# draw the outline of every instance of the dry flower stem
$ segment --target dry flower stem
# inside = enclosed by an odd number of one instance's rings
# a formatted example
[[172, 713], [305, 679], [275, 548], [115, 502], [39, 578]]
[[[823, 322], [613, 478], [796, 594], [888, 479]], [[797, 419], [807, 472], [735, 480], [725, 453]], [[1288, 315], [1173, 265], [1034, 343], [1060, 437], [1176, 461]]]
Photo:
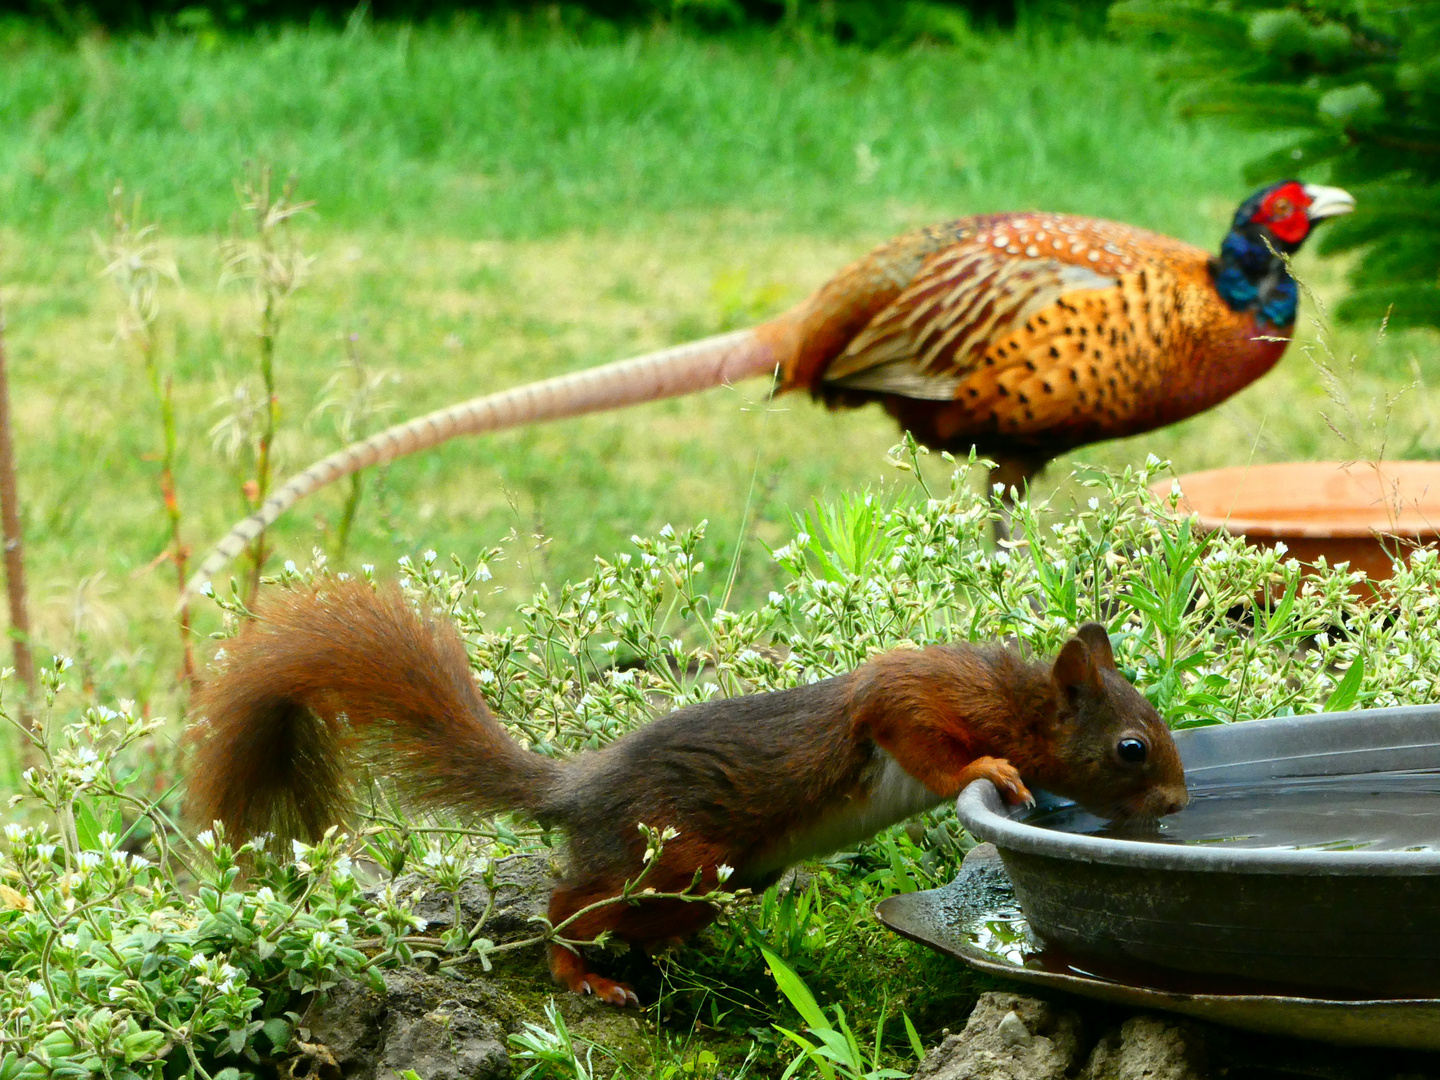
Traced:
[[180, 597], [176, 612], [182, 652], [181, 681], [193, 685], [196, 675], [191, 636], [191, 613], [187, 589], [189, 549], [183, 541], [182, 514], [174, 477], [178, 443], [172, 372], [162, 372], [153, 328], [159, 313], [158, 288], [162, 278], [179, 281], [174, 263], [159, 256], [153, 239], [158, 227], [141, 225], [140, 202], [138, 196], [127, 214], [123, 190], [118, 184], [111, 195], [112, 237], [109, 245], [101, 245], [108, 264], [104, 273], [115, 281], [127, 308], [120, 318], [118, 333], [120, 340], [132, 342], [141, 360], [159, 411], [162, 433], [161, 465], [158, 481], [170, 532], [170, 549], [160, 556], [172, 560], [179, 578]]
[[23, 562], [23, 550], [8, 390], [8, 374], [4, 342], [5, 318], [0, 308], [0, 531], [3, 535], [6, 571], [6, 580], [16, 672], [26, 689], [27, 699], [33, 700], [35, 693], [35, 670], [29, 644], [30, 630]]

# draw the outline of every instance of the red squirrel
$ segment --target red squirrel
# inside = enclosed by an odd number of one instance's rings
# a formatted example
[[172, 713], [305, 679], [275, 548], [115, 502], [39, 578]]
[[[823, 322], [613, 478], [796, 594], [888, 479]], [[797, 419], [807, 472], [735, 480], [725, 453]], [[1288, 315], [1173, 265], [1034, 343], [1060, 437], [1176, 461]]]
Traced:
[[[1182, 809], [1188, 800], [1183, 770], [1167, 727], [1147, 701], [1116, 671], [1107, 633], [1099, 624], [1084, 624], [1050, 665], [1029, 662], [1007, 647], [958, 644], [888, 652], [843, 675], [787, 690], [707, 701], [668, 714], [599, 749], [562, 761], [527, 751], [493, 718], [475, 683], [463, 642], [450, 622], [415, 612], [394, 585], [377, 590], [363, 581], [326, 579], [307, 591], [275, 591], [260, 607], [256, 621], [225, 646], [219, 671], [197, 692], [187, 810], [196, 823], [223, 822], [232, 837], [264, 832], [313, 837], [347, 817], [358, 763], [367, 762], [418, 806], [481, 814], [512, 810], [564, 832], [569, 870], [552, 891], [548, 915], [555, 924], [640, 877], [646, 843], [636, 824], [678, 829], [645, 880], [659, 892], [684, 891], [699, 877], [702, 891], [721, 887], [717, 867], [734, 869], [723, 887], [763, 889], [796, 861], [842, 848], [948, 799], [973, 780], [990, 779], [1010, 803], [1030, 801], [1029, 783], [1074, 800], [1103, 817], [1156, 817]], [[641, 947], [658, 947], [694, 933], [714, 917], [704, 903], [665, 900], [603, 906], [569, 926], [568, 937], [586, 941], [605, 931]], [[639, 1002], [629, 987], [591, 972], [581, 954], [552, 943], [551, 971], [566, 988], [622, 1005]]]

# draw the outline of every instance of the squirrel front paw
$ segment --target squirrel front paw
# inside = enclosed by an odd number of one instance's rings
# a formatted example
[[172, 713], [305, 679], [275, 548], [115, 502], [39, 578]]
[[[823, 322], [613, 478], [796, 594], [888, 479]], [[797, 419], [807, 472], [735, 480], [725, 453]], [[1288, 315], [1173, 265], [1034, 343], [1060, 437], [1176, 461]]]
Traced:
[[592, 994], [600, 1000], [619, 1007], [633, 1006], [638, 1007], [640, 1003], [638, 997], [628, 985], [587, 972], [569, 987], [573, 992], [583, 994]]
[[991, 757], [980, 757], [971, 762], [964, 771], [966, 784], [978, 779], [987, 779], [993, 783], [1005, 801], [1012, 805], [1034, 805], [1034, 797], [1025, 785], [1017, 770], [1007, 760]]

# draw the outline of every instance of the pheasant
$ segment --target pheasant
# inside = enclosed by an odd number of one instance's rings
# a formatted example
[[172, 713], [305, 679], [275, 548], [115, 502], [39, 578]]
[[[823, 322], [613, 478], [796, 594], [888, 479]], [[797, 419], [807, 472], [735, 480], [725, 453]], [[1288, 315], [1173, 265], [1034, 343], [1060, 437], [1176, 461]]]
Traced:
[[1286, 180], [1259, 191], [1241, 204], [1218, 255], [1133, 226], [1079, 216], [1026, 212], [971, 216], [913, 231], [882, 245], [846, 268], [798, 306], [761, 325], [474, 399], [403, 423], [329, 456], [277, 487], [256, 512], [234, 527], [198, 569], [191, 586], [203, 583], [300, 498], [355, 471], [425, 449], [453, 438], [678, 396], [753, 377], [775, 376], [777, 393], [805, 391], [832, 408], [878, 402], [923, 445], [967, 454], [972, 446], [996, 462], [991, 479], [1006, 491], [1022, 486], [1053, 457], [1082, 445], [1153, 430], [1207, 410], [1270, 371], [1286, 349], [1297, 311], [1298, 287], [1281, 258], [1298, 250], [1317, 221], [1352, 211], [1355, 200], [1341, 189]]

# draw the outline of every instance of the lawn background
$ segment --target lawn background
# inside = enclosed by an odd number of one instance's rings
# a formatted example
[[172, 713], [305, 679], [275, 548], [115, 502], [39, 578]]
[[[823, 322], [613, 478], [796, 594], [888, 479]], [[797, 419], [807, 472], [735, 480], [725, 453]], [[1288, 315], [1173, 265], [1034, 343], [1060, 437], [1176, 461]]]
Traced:
[[[282, 473], [337, 446], [332, 423], [311, 409], [349, 350], [399, 378], [383, 392], [395, 420], [484, 392], [758, 321], [787, 307], [875, 243], [910, 227], [968, 213], [1040, 207], [1125, 220], [1214, 249], [1243, 196], [1242, 164], [1268, 149], [1268, 137], [1176, 118], [1145, 47], [1072, 33], [976, 34], [959, 46], [876, 53], [776, 34], [698, 39], [659, 26], [600, 42], [475, 27], [375, 27], [357, 19], [345, 30], [287, 29], [232, 38], [212, 33], [62, 43], [22, 34], [0, 48], [0, 268], [39, 652], [80, 653], [97, 692], [130, 695], [174, 711], [173, 572], [154, 563], [168, 540], [155, 477], [160, 426], [139, 361], [113, 341], [118, 298], [99, 274], [109, 192], [120, 181], [158, 223], [181, 280], [161, 291], [161, 359], [175, 371], [185, 537], [199, 555], [243, 512], [230, 469], [210, 444], [220, 396], [255, 367], [255, 303], [243, 286], [221, 286], [220, 242], [235, 229], [235, 181], [258, 161], [297, 178], [299, 197], [315, 201], [295, 232], [314, 264], [286, 313], [278, 349]], [[629, 535], [708, 518], [712, 572], [740, 563], [733, 607], [763, 596], [773, 582], [763, 547], [786, 538], [791, 514], [819, 498], [894, 478], [883, 457], [896, 432], [877, 408], [831, 415], [802, 398], [768, 402], [761, 382], [687, 399], [457, 443], [395, 465], [367, 492], [346, 563], [391, 566], [398, 554], [433, 549], [468, 559], [514, 530], [491, 605], [499, 621], [538, 586], [584, 576], [594, 557], [625, 549]], [[1375, 341], [1378, 326], [1340, 328], [1329, 348], [1361, 364], [1345, 384], [1355, 415], [1329, 403], [1315, 364], [1314, 303], [1305, 304], [1300, 340], [1276, 373], [1212, 413], [1160, 433], [1084, 450], [1053, 465], [1041, 489], [1064, 480], [1074, 459], [1117, 466], [1154, 452], [1187, 469], [1297, 457], [1430, 452], [1438, 445], [1423, 391], [1409, 390], [1386, 425], [1386, 399], [1434, 375], [1435, 336], [1416, 332]], [[344, 495], [339, 487], [298, 506], [273, 530], [281, 558], [303, 559], [330, 536]], [[1304, 252], [1296, 268], [1322, 299], [1338, 296], [1344, 267]], [[199, 634], [218, 621], [202, 604]]]

